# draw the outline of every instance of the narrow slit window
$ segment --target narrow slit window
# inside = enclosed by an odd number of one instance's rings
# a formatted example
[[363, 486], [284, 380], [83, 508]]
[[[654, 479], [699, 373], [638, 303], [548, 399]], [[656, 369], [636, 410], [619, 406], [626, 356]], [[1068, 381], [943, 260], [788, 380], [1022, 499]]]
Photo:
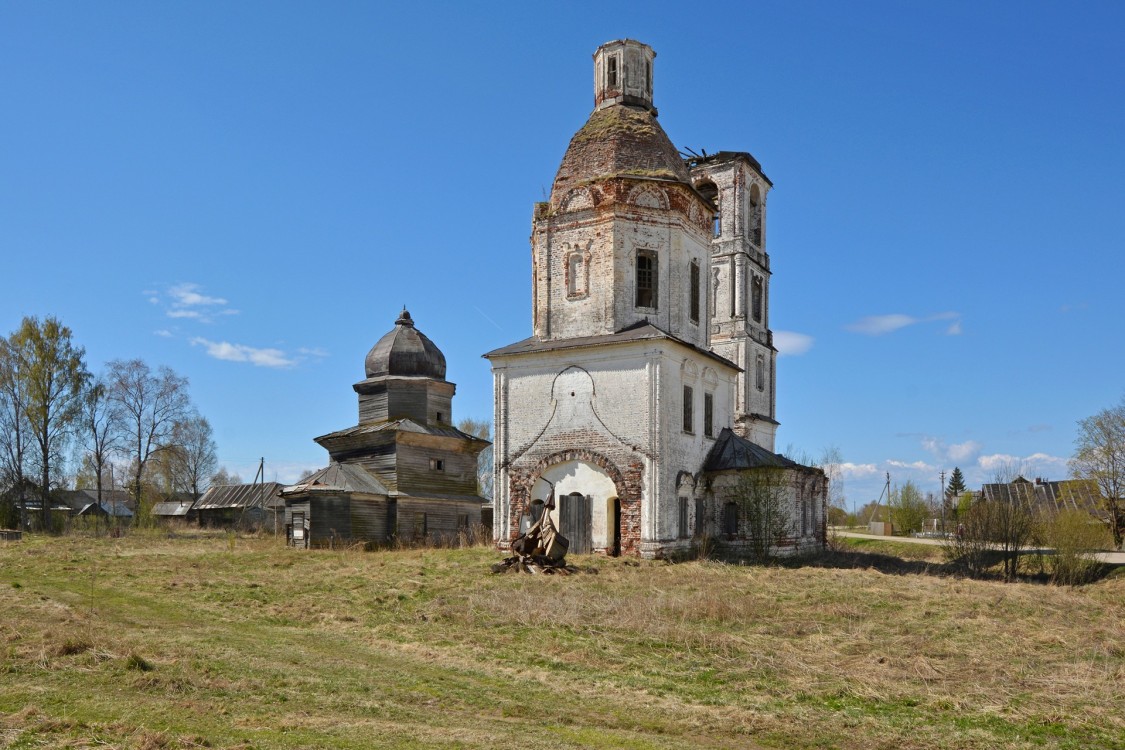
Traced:
[[688, 520], [689, 498], [680, 496], [679, 501], [678, 538], [684, 539], [690, 536], [688, 524]]
[[756, 387], [758, 391], [763, 391], [765, 387], [765, 364], [764, 357], [760, 354], [756, 357], [755, 374]]
[[607, 88], [616, 88], [618, 84], [618, 61], [616, 56], [607, 57]]
[[689, 303], [690, 320], [695, 323], [698, 323], [700, 319], [700, 267], [698, 261], [693, 260], [690, 265], [690, 274]]
[[646, 77], [646, 91], [651, 97], [652, 91], [652, 65], [651, 61], [646, 61], [645, 67]]
[[655, 254], [649, 251], [638, 251], [636, 258], [636, 286], [635, 303], [637, 307], [651, 308], [655, 309], [657, 305], [657, 258]]
[[683, 386], [683, 421], [682, 428], [684, 432], [689, 433], [693, 432], [693, 388], [690, 386]]
[[752, 283], [752, 300], [753, 318], [755, 322], [762, 322], [763, 312], [763, 282], [761, 277], [755, 276]]
[[704, 397], [703, 429], [705, 437], [714, 437], [713, 420], [713, 394], [705, 392]]

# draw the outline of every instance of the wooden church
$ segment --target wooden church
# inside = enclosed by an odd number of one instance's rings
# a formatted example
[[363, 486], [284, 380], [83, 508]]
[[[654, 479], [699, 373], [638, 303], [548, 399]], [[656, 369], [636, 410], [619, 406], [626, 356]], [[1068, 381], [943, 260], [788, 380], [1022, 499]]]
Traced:
[[283, 489], [287, 542], [294, 547], [317, 547], [343, 543], [436, 542], [454, 536], [481, 522], [481, 507], [486, 501], [477, 493], [477, 455], [490, 444], [453, 426], [452, 403], [456, 385], [446, 380], [446, 360], [439, 348], [417, 328], [405, 308], [390, 331], [369, 351], [365, 361], [365, 379], [352, 386], [358, 395], [358, 424], [314, 439], [329, 452], [329, 465], [297, 483]]

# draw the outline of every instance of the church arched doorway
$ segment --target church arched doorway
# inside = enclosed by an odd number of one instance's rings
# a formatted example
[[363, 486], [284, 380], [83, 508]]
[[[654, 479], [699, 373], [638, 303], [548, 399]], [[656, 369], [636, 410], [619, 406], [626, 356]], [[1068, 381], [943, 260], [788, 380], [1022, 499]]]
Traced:
[[621, 534], [620, 504], [617, 500], [618, 490], [613, 480], [603, 468], [589, 461], [576, 459], [559, 462], [545, 468], [532, 486], [531, 498], [547, 500], [553, 495], [555, 502], [552, 519], [559, 530], [570, 542], [569, 552], [579, 555], [601, 550], [613, 555], [615, 547], [619, 549]]

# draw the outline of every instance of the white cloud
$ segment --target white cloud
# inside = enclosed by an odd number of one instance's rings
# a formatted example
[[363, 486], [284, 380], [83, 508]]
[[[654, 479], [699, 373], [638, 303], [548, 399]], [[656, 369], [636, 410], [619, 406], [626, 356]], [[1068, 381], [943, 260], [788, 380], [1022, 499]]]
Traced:
[[186, 282], [170, 286], [163, 294], [153, 290], [147, 290], [143, 292], [154, 306], [166, 302], [165, 313], [169, 318], [195, 320], [206, 323], [212, 323], [214, 316], [226, 316], [238, 314], [239, 310], [228, 307], [228, 299], [204, 294], [199, 284]]
[[173, 336], [172, 332], [166, 329], [159, 329], [154, 331], [154, 335], [166, 338], [169, 338]]
[[972, 458], [982, 449], [982, 445], [976, 441], [970, 440], [961, 443], [947, 444], [940, 438], [925, 436], [921, 438], [921, 446], [942, 462], [963, 462]]
[[1011, 466], [1018, 465], [1021, 460], [1019, 457], [1007, 454], [1002, 454], [998, 453], [985, 456], [978, 457], [977, 462], [978, 466], [982, 469], [988, 471]]
[[245, 345], [226, 342], [213, 342], [200, 337], [196, 337], [191, 340], [192, 345], [204, 346], [208, 355], [214, 358], [226, 361], [239, 362], [247, 362], [256, 366], [280, 368], [295, 366], [299, 360], [291, 357], [281, 350], [274, 348], [256, 348]]
[[885, 463], [892, 467], [911, 470], [922, 471], [934, 471], [936, 467], [930, 465], [922, 461], [921, 460], [909, 463], [895, 460], [889, 460]]
[[844, 327], [848, 330], [866, 335], [876, 336], [886, 334], [918, 322], [918, 319], [904, 314], [888, 314], [890, 315], [868, 316]]
[[999, 453], [978, 457], [977, 462], [980, 468], [985, 471], [1034, 474], [1040, 475], [1065, 472], [1068, 462], [1067, 457], [1060, 457], [1040, 452], [1036, 452], [1025, 457]]
[[200, 285], [193, 283], [182, 283], [169, 288], [168, 294], [173, 300], [173, 305], [181, 307], [202, 306], [227, 306], [227, 299], [207, 296], [199, 293]]
[[946, 454], [949, 459], [955, 461], [962, 461], [967, 459], [978, 453], [982, 448], [981, 444], [972, 440], [961, 443], [949, 445]]
[[861, 478], [878, 474], [879, 471], [875, 464], [858, 464], [850, 462], [844, 462], [835, 465], [835, 468], [841, 478]]
[[306, 347], [301, 347], [296, 351], [300, 354], [311, 358], [322, 359], [328, 357], [329, 355], [328, 351], [319, 347], [314, 347], [310, 348]]
[[961, 333], [960, 313], [948, 311], [921, 318], [901, 313], [896, 313], [884, 315], [868, 316], [845, 326], [846, 330], [870, 336], [877, 336], [887, 334], [915, 324], [929, 322], [949, 320], [955, 321], [946, 330], [947, 335], [957, 335]]
[[814, 338], [806, 334], [788, 331], [774, 331], [774, 343], [781, 356], [797, 356], [805, 353], [813, 346]]

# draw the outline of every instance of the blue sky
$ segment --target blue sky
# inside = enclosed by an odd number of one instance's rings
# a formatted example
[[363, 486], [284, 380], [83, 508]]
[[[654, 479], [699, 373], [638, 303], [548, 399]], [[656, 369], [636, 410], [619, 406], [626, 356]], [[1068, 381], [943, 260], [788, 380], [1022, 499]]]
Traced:
[[1120, 3], [948, 2], [555, 4], [321, 3], [0, 2], [0, 275], [0, 329], [13, 331], [23, 315], [56, 315], [72, 328], [95, 371], [111, 359], [139, 357], [189, 377], [193, 399], [215, 428], [222, 463], [249, 478], [260, 456], [283, 482], [325, 461], [312, 437], [353, 424], [364, 356], [406, 303], [421, 329], [445, 351], [458, 392], [454, 416], [491, 417], [491, 380], [481, 353], [530, 335], [530, 212], [549, 187], [566, 145], [592, 109], [591, 52], [605, 40], [632, 36], [656, 48], [655, 97], [664, 129], [681, 148], [751, 151], [775, 185], [768, 202], [772, 326], [786, 346], [778, 367], [779, 447], [841, 450], [849, 504], [876, 497], [885, 471], [936, 492], [939, 471], [959, 465], [976, 485], [1004, 461], [1022, 461], [1030, 473], [1062, 478], [1079, 419], [1117, 402], [1125, 391], [1125, 296], [1121, 292], [1125, 182], [1125, 5]]

